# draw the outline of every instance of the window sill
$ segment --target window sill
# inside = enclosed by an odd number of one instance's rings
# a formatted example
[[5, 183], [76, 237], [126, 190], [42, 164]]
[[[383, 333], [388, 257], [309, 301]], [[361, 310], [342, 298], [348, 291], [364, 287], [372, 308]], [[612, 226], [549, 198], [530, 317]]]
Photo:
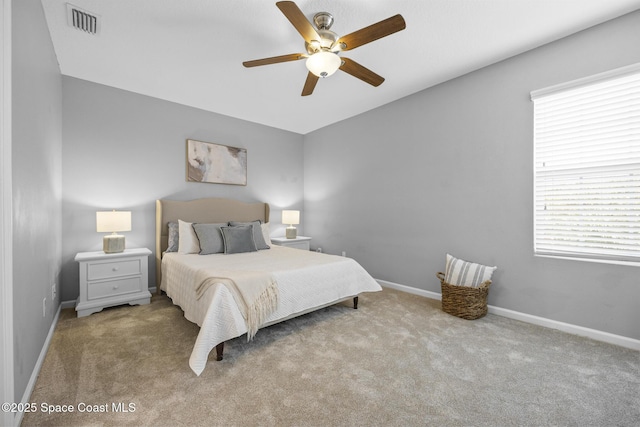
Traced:
[[578, 261], [596, 263], [600, 263], [609, 264], [629, 266], [636, 267], [640, 267], [640, 261], [611, 260], [591, 258], [586, 258], [567, 256], [560, 255], [540, 254], [534, 254], [535, 257], [547, 258], [556, 259]]

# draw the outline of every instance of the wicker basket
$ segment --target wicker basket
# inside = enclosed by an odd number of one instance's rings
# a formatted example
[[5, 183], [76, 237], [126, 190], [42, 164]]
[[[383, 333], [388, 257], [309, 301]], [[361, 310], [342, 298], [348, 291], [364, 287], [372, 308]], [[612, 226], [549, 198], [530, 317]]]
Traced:
[[442, 304], [442, 310], [447, 313], [464, 319], [473, 320], [481, 317], [487, 314], [487, 298], [491, 281], [489, 280], [485, 281], [477, 288], [465, 286], [452, 285], [444, 281], [445, 273], [439, 272], [435, 275], [441, 280]]

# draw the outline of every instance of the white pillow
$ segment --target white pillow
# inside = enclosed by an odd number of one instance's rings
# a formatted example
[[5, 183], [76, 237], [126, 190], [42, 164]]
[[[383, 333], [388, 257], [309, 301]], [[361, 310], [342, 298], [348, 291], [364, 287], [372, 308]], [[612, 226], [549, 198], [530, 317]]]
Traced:
[[484, 265], [473, 263], [456, 258], [446, 253], [446, 266], [444, 282], [453, 285], [474, 287], [478, 287], [486, 281], [490, 281], [493, 273], [497, 267], [489, 267]]
[[268, 222], [266, 223], [261, 223], [262, 233], [266, 244], [270, 246], [271, 246], [270, 231], [270, 227]]
[[200, 250], [199, 241], [191, 223], [178, 220], [179, 227], [179, 239], [178, 252], [184, 254], [199, 253]]

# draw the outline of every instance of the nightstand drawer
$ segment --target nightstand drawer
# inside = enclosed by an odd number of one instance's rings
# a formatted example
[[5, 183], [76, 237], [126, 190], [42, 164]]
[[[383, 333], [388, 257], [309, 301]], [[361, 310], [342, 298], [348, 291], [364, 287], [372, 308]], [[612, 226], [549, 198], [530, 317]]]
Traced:
[[115, 296], [135, 292], [140, 291], [141, 287], [141, 277], [134, 277], [126, 279], [114, 281], [98, 282], [88, 284], [87, 294], [88, 300], [97, 299], [111, 296]]
[[134, 259], [130, 260], [123, 260], [99, 263], [92, 263], [87, 266], [87, 280], [92, 281], [94, 280], [107, 279], [141, 274], [141, 264], [139, 259]]

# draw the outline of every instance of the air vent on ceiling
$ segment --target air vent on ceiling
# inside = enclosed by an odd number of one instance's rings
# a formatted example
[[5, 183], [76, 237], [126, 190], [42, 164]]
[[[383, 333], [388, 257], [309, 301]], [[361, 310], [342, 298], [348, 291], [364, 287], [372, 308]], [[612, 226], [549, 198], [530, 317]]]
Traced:
[[68, 25], [75, 28], [94, 35], [99, 33], [100, 27], [100, 17], [95, 14], [79, 8], [76, 6], [67, 3], [67, 15]]

